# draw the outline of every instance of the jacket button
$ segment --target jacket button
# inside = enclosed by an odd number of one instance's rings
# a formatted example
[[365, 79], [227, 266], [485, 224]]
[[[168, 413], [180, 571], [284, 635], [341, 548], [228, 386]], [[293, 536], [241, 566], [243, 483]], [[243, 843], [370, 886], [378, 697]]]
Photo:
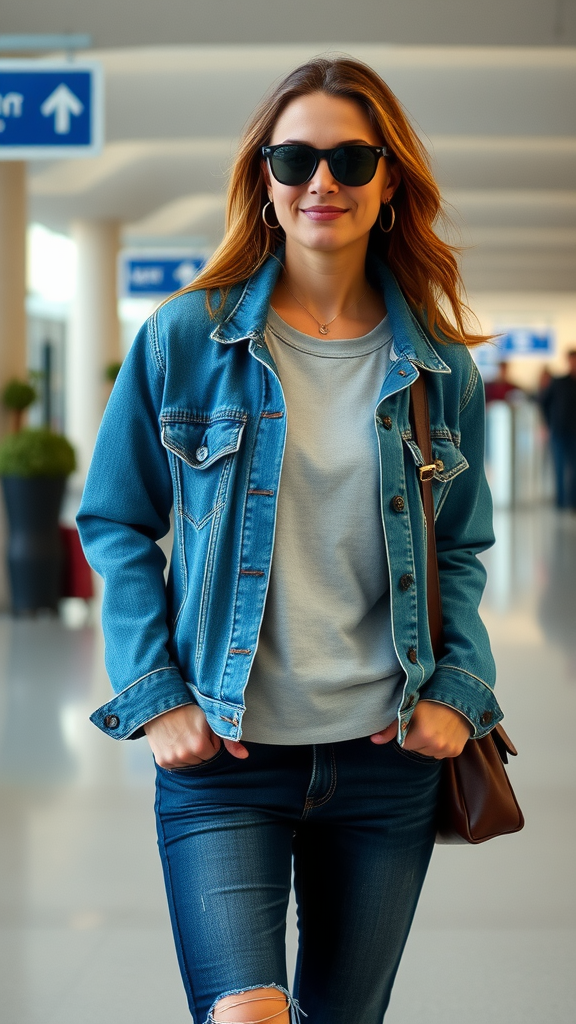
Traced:
[[120, 724], [120, 718], [116, 715], [109, 715], [105, 717], [104, 724], [108, 729], [113, 730], [117, 729]]
[[402, 722], [401, 725], [401, 730], [402, 732], [406, 732], [408, 730], [409, 724], [408, 722]]
[[414, 695], [410, 695], [404, 705], [404, 710], [408, 710], [409, 709], [413, 706], [415, 702], [415, 698]]
[[205, 445], [201, 445], [196, 451], [195, 455], [198, 462], [204, 462], [208, 456], [208, 449]]
[[401, 576], [399, 582], [400, 589], [403, 591], [409, 590], [415, 582], [413, 574], [408, 573]]
[[390, 430], [392, 427], [392, 420], [390, 416], [384, 416], [381, 421], [383, 426], [386, 430]]
[[416, 664], [417, 660], [417, 651], [415, 647], [410, 647], [407, 652], [408, 659], [412, 664]]
[[489, 711], [484, 711], [480, 717], [480, 721], [482, 725], [487, 725], [491, 723], [493, 719], [493, 713]]
[[391, 506], [393, 510], [399, 513], [404, 511], [405, 507], [405, 502], [402, 496], [397, 495], [392, 498], [391, 502]]

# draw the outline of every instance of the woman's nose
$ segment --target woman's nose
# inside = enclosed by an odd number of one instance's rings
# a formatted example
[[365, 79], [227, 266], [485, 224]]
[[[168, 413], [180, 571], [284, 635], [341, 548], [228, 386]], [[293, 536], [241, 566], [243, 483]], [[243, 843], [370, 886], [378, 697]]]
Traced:
[[333, 193], [338, 191], [338, 185], [331, 172], [326, 159], [321, 159], [308, 185], [308, 191], [312, 194], [320, 194]]

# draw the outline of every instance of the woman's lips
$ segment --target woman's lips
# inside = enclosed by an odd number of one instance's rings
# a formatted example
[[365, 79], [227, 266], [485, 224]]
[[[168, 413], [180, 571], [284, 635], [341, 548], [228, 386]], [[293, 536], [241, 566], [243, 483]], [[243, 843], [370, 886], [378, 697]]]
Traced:
[[348, 211], [346, 209], [330, 206], [315, 206], [317, 207], [301, 208], [301, 211], [311, 220], [319, 222], [320, 221], [336, 220]]

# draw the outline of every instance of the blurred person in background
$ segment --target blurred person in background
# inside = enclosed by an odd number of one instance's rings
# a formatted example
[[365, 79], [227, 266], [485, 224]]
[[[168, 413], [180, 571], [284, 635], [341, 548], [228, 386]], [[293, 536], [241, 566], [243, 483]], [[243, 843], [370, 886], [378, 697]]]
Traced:
[[556, 490], [556, 503], [558, 508], [568, 508], [576, 512], [576, 348], [568, 352], [568, 363], [569, 371], [567, 375], [551, 379], [546, 387], [540, 392], [540, 404], [550, 432], [550, 442], [555, 472]]
[[[469, 738], [485, 735], [502, 716], [493, 693], [495, 671], [487, 634], [477, 611], [486, 577], [477, 555], [493, 544], [490, 496], [483, 469], [484, 397], [481, 379], [466, 346], [486, 340], [467, 328], [455, 252], [433, 230], [442, 205], [425, 150], [393, 94], [374, 71], [351, 58], [316, 58], [287, 75], [255, 113], [242, 138], [230, 179], [226, 237], [197, 280], [162, 306], [142, 328], [121, 370], [104, 416], [78, 519], [87, 557], [105, 580], [103, 611], [107, 667], [117, 696], [91, 716], [104, 733], [122, 740], [146, 734], [156, 760], [158, 837], [179, 964], [195, 1022], [297, 1024], [301, 1008], [312, 1024], [381, 1024], [434, 844], [442, 759], [458, 755]], [[443, 605], [445, 651], [435, 664], [427, 621], [425, 524], [418, 480], [423, 461], [410, 424], [410, 386], [420, 373], [425, 376], [430, 412], [438, 553]], [[294, 862], [300, 943], [293, 992], [288, 991], [284, 931]], [[168, 531], [173, 508], [175, 536], [168, 581], [158, 540]]]
[[553, 379], [553, 374], [548, 366], [544, 366], [541, 371], [539, 377], [535, 397], [539, 402]]
[[510, 393], [518, 391], [518, 386], [511, 382], [508, 377], [509, 365], [508, 361], [501, 361], [498, 365], [498, 371], [495, 379], [485, 383], [485, 391], [486, 403], [506, 400]]

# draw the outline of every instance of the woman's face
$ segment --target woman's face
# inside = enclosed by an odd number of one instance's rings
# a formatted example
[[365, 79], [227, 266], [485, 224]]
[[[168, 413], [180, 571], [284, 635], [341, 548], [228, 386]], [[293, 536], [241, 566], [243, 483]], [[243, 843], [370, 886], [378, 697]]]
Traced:
[[[367, 238], [370, 230], [378, 218], [381, 204], [391, 198], [400, 180], [399, 167], [381, 157], [372, 180], [367, 185], [353, 187], [342, 185], [333, 177], [326, 160], [321, 160], [311, 179], [302, 185], [294, 186], [280, 184], [271, 173], [267, 161], [263, 165], [268, 194], [274, 205], [274, 211], [269, 210], [267, 218], [273, 224], [274, 216], [285, 232], [288, 244], [293, 243], [309, 249], [333, 251]], [[344, 144], [363, 144], [378, 146], [383, 144], [361, 105], [350, 99], [318, 92], [296, 98], [285, 109], [276, 122], [270, 144], [305, 143], [317, 149], [331, 149]]]

